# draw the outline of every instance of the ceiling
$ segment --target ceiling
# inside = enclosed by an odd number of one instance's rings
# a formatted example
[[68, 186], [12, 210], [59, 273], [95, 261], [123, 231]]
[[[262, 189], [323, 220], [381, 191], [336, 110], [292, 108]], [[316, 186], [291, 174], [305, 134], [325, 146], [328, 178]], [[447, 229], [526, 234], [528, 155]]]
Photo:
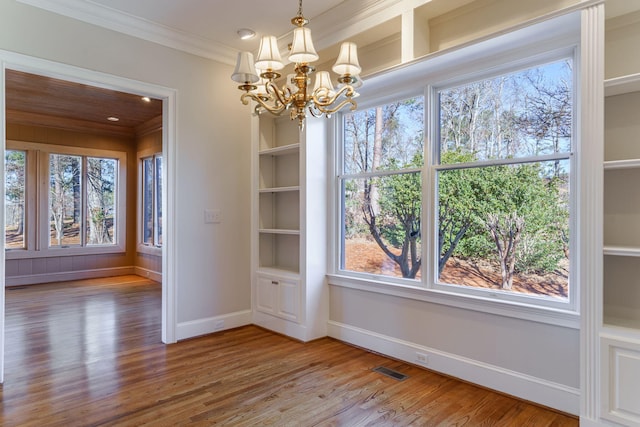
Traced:
[[[14, 124], [36, 125], [57, 128], [132, 137], [146, 125], [156, 126], [162, 115], [162, 101], [155, 99], [143, 100], [140, 96], [52, 78], [6, 69], [6, 100], [7, 122]], [[118, 121], [108, 120], [117, 117]]]
[[[231, 64], [235, 62], [237, 50], [257, 51], [260, 35], [286, 36], [294, 28], [290, 21], [298, 12], [299, 0], [236, 0], [230, 1], [216, 0], [16, 0], [49, 11], [205, 57]], [[312, 21], [312, 28], [324, 27], [322, 20], [329, 26], [334, 25], [338, 16], [340, 21], [388, 4], [401, 3], [405, 0], [306, 0], [303, 4], [304, 16]], [[236, 32], [241, 28], [251, 28], [257, 33], [255, 38], [242, 41]]]
[[[237, 50], [257, 51], [260, 35], [273, 34], [286, 41], [292, 28], [290, 20], [298, 12], [298, 0], [178, 0], [16, 0], [23, 3], [189, 52], [233, 64]], [[162, 117], [162, 102], [158, 100], [143, 104], [139, 96], [8, 70], [7, 75], [7, 120], [30, 123], [38, 120], [51, 126], [61, 122], [60, 118], [65, 117], [67, 126], [74, 122], [77, 127], [92, 126], [105, 132], [130, 134], [150, 119]], [[365, 22], [375, 14], [388, 16], [387, 9], [406, 3], [414, 6], [429, 3], [434, 9], [439, 7], [454, 8], [472, 0], [305, 0], [302, 11], [311, 22], [316, 49], [330, 49], [336, 41], [333, 35], [338, 28]], [[640, 0], [606, 0], [606, 16], [611, 18], [640, 10]], [[249, 41], [241, 41], [236, 32], [241, 28], [252, 28], [258, 35]], [[108, 116], [118, 116], [121, 120], [116, 123], [106, 121]], [[362, 34], [348, 36], [362, 44]], [[374, 24], [382, 31], [379, 18]]]

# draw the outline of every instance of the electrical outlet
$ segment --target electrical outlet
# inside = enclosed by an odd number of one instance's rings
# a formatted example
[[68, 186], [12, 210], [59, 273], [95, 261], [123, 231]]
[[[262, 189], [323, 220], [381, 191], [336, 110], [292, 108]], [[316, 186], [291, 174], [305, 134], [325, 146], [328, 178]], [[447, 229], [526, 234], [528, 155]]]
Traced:
[[205, 209], [204, 214], [204, 219], [205, 223], [221, 223], [222, 221], [222, 214], [221, 210], [217, 209]]
[[428, 355], [423, 353], [417, 352], [416, 353], [416, 362], [423, 365], [428, 365]]

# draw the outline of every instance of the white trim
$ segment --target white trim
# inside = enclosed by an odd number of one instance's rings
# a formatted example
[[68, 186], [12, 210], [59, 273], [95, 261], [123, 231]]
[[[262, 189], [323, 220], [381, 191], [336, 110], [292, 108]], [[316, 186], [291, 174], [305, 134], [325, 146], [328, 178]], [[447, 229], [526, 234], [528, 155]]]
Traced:
[[[2, 250], [0, 256], [0, 290], [0, 320], [0, 384], [4, 383], [5, 325], [5, 318], [6, 260], [5, 250]], [[6, 119], [5, 96], [6, 72], [4, 64], [0, 62], [0, 143], [2, 147], [3, 159], [5, 158], [6, 140]], [[0, 224], [5, 224], [5, 187], [4, 184], [0, 190]], [[5, 182], [5, 163], [3, 160], [0, 164], [0, 175]], [[2, 248], [6, 248], [6, 233], [2, 233], [1, 241], [2, 243]], [[0, 61], [3, 60], [0, 54]]]
[[181, 340], [225, 330], [231, 329], [251, 324], [251, 310], [245, 310], [217, 316], [179, 323], [176, 329], [176, 336], [177, 340]]
[[476, 384], [571, 414], [577, 415], [579, 411], [580, 390], [575, 388], [521, 373], [417, 344], [338, 322], [328, 321], [328, 333], [330, 337], [413, 364], [420, 365], [416, 358], [416, 352], [428, 354], [428, 365], [423, 365], [428, 369], [458, 378]]
[[172, 90], [164, 97], [163, 106], [162, 140], [163, 149], [162, 192], [163, 232], [162, 281], [163, 290], [162, 307], [162, 342], [167, 343], [175, 343], [177, 339], [177, 280], [178, 256], [176, 244], [177, 240], [177, 222], [176, 218], [177, 204], [176, 196], [177, 190], [177, 90]]
[[159, 272], [137, 266], [135, 266], [134, 269], [134, 274], [141, 277], [150, 279], [151, 280], [161, 283], [162, 281], [162, 274]]
[[126, 266], [124, 267], [119, 267], [63, 272], [26, 275], [16, 276], [10, 276], [5, 279], [7, 287], [55, 282], [78, 280], [127, 275], [136, 274], [134, 266]]
[[252, 319], [250, 323], [269, 330], [295, 339], [304, 342], [305, 342], [318, 337], [309, 337], [309, 332], [305, 325], [294, 322], [255, 310], [252, 314]]
[[580, 330], [580, 346], [581, 416], [590, 419], [600, 419], [600, 399], [609, 397], [600, 395], [600, 348], [598, 340], [598, 332], [603, 320], [602, 312], [603, 302], [602, 290], [603, 272], [603, 170], [604, 152], [603, 148], [604, 134], [604, 61], [605, 7], [602, 2], [585, 9], [581, 13], [581, 45], [579, 61], [580, 74], [576, 116], [579, 122], [577, 139], [582, 142], [576, 172], [578, 178], [576, 191], [579, 196], [575, 247], [580, 248], [576, 267], [577, 279], [580, 284], [578, 291], [582, 316]]
[[579, 423], [580, 427], [601, 427], [604, 425], [603, 424], [597, 421], [592, 419], [588, 419], [581, 416], [579, 420]]

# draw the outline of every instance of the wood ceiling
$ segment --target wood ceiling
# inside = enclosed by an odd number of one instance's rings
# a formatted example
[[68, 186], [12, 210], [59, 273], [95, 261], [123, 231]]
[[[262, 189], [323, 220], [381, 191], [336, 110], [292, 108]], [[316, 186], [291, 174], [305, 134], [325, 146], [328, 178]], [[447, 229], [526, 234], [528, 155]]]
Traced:
[[[152, 128], [158, 128], [162, 121], [162, 100], [153, 99], [149, 102], [143, 101], [141, 96], [101, 88], [13, 70], [6, 70], [6, 99], [7, 123], [47, 127], [99, 134], [107, 134], [116, 136], [133, 137]], [[119, 122], [108, 121], [108, 117], [119, 117]]]

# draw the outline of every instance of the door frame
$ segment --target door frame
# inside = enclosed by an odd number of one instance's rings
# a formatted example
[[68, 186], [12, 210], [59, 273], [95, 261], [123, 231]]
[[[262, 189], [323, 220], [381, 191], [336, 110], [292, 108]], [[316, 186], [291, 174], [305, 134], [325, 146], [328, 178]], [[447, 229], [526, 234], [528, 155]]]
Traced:
[[[176, 342], [177, 312], [176, 263], [177, 258], [175, 246], [176, 228], [175, 216], [176, 178], [176, 90], [158, 85], [64, 64], [7, 51], [0, 50], [0, 129], [3, 159], [6, 146], [5, 70], [10, 69], [93, 86], [152, 97], [163, 101], [162, 125], [163, 155], [164, 166], [162, 179], [164, 184], [162, 197], [163, 227], [162, 284], [162, 342], [168, 344]], [[0, 294], [0, 383], [4, 382], [5, 324], [5, 251], [2, 249], [0, 257], [0, 285], [2, 290]], [[0, 223], [4, 224], [5, 208], [4, 185], [0, 193]], [[5, 177], [4, 160], [0, 164], [0, 176]], [[5, 236], [3, 232], [2, 240], [4, 248]]]

